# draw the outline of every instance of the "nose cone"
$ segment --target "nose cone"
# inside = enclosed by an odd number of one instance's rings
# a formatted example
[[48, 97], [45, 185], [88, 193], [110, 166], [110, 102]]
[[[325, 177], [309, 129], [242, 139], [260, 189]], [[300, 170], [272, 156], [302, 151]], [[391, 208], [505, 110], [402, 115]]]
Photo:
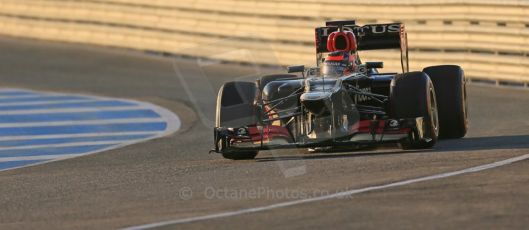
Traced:
[[301, 95], [300, 100], [304, 107], [310, 112], [317, 116], [321, 116], [328, 115], [332, 109], [331, 94], [330, 92], [306, 92]]

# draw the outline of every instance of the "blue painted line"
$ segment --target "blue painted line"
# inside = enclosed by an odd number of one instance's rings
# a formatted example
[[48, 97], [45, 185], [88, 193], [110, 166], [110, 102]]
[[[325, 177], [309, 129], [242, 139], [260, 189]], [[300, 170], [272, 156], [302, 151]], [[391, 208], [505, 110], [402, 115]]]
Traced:
[[32, 149], [10, 150], [0, 150], [0, 158], [11, 157], [35, 156], [55, 155], [76, 154], [80, 154], [99, 150], [107, 148], [114, 145], [105, 144], [107, 145], [90, 145], [84, 146], [62, 147], [54, 147], [46, 148]]
[[79, 108], [102, 107], [111, 107], [128, 106], [132, 106], [137, 105], [129, 102], [119, 101], [114, 100], [112, 101], [96, 101], [82, 102], [72, 103], [66, 102], [68, 103], [54, 104], [32, 105], [18, 105], [0, 106], [0, 111], [17, 110], [26, 110], [45, 109], [49, 109], [72, 108]]
[[42, 96], [38, 95], [40, 96], [30, 97], [16, 98], [0, 99], [0, 103], [20, 102], [30, 102], [49, 101], [62, 101], [75, 100], [86, 99], [86, 97], [78, 96], [61, 96], [63, 95], [57, 96]]
[[28, 160], [24, 161], [16, 161], [4, 162], [0, 162], [0, 170], [1, 170], [18, 167], [31, 164], [42, 162], [48, 160]]
[[[147, 139], [174, 132], [181, 126], [177, 116], [162, 108], [148, 103], [112, 98], [65, 94], [54, 94], [29, 90], [9, 89], [0, 89], [0, 138], [5, 140], [0, 140], [0, 171], [41, 163], [46, 163], [52, 161], [44, 158], [56, 158], [72, 154], [81, 155], [103, 151], [109, 148], [135, 143]], [[84, 121], [96, 121], [96, 124], [80, 124]], [[67, 122], [62, 125], [50, 123], [52, 122]], [[21, 136], [39, 136], [30, 139]], [[57, 147], [52, 145], [68, 145], [70, 146]], [[147, 132], [143, 134], [134, 134], [134, 132]], [[11, 160], [8, 162], [1, 162], [1, 160]], [[84, 137], [78, 134], [89, 134]], [[34, 126], [28, 123], [38, 123]], [[109, 140], [112, 144], [105, 144]], [[64, 108], [68, 111], [59, 111]]]
[[40, 145], [61, 144], [81, 142], [85, 142], [108, 141], [126, 141], [142, 139], [146, 139], [155, 136], [152, 134], [145, 134], [143, 135], [132, 135], [110, 136], [84, 137], [66, 138], [61, 138], [39, 139], [22, 140], [8, 141], [0, 141], [0, 147], [16, 147], [23, 146]]
[[167, 126], [166, 122], [151, 122], [149, 123], [112, 124], [98, 125], [82, 125], [60, 126], [27, 127], [20, 127], [0, 128], [0, 136], [10, 136], [33, 135], [43, 135], [66, 134], [96, 133], [102, 133], [107, 132], [111, 133], [120, 132], [147, 131], [161, 131], [165, 130]]
[[31, 114], [22, 114], [4, 115], [0, 115], [0, 123], [13, 123], [36, 122], [42, 122], [65, 121], [78, 121], [93, 120], [116, 119], [141, 118], [158, 118], [161, 116], [154, 111], [147, 109], [138, 109], [134, 110], [106, 111], [83, 112], [63, 113], [53, 113]]

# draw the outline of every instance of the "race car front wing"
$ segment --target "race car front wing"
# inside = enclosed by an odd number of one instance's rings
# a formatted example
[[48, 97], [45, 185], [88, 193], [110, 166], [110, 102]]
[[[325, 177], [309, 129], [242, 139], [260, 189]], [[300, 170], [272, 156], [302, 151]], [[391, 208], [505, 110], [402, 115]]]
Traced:
[[214, 149], [211, 151], [217, 153], [243, 151], [268, 150], [275, 149], [298, 148], [333, 147], [352, 147], [381, 144], [384, 143], [398, 143], [407, 140], [425, 140], [424, 133], [423, 117], [416, 118], [377, 120], [363, 120], [358, 123], [349, 134], [330, 138], [323, 138], [316, 139], [303, 135], [295, 138], [286, 127], [270, 125], [260, 126], [226, 127], [214, 127]]

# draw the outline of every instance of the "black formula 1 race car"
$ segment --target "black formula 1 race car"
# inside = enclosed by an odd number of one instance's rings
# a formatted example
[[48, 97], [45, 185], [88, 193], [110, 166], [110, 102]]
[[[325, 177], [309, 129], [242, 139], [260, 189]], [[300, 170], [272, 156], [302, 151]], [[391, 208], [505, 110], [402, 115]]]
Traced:
[[[292, 66], [288, 68], [288, 74], [282, 74], [263, 76], [255, 82], [227, 82], [220, 88], [217, 99], [216, 124], [214, 131], [214, 151], [229, 159], [253, 159], [262, 150], [289, 148], [306, 148], [310, 150], [348, 148], [355, 149], [387, 143], [394, 143], [405, 149], [432, 148], [439, 138], [461, 138], [466, 134], [468, 125], [467, 116], [466, 89], [464, 73], [461, 67], [454, 65], [431, 66], [416, 72], [409, 72], [407, 40], [407, 35], [403, 24], [399, 23], [388, 24], [356, 25], [355, 21], [328, 21], [326, 26], [315, 28], [317, 67]], [[357, 50], [400, 49], [402, 73], [382, 73], [383, 62], [361, 62]]]

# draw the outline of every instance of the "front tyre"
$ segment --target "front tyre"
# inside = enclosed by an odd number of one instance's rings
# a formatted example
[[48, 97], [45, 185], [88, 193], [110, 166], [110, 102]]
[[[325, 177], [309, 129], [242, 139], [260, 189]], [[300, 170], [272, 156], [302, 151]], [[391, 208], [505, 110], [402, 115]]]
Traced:
[[247, 160], [254, 159], [258, 153], [258, 151], [246, 151], [242, 152], [226, 152], [222, 153], [222, 156], [227, 159], [236, 160]]
[[[255, 125], [257, 122], [257, 110], [254, 103], [258, 93], [258, 89], [256, 84], [251, 82], [243, 82], [235, 81], [233, 82], [227, 82], [220, 88], [217, 99], [216, 120], [216, 127], [236, 128], [248, 125]], [[229, 150], [222, 153], [223, 157], [228, 159], [237, 160], [251, 159], [255, 158], [259, 151], [233, 151]]]
[[414, 118], [423, 117], [422, 127], [418, 127], [424, 130], [423, 138], [417, 137], [413, 132], [408, 140], [402, 142], [401, 144], [404, 149], [421, 149], [433, 147], [437, 141], [439, 132], [439, 124], [436, 97], [434, 86], [428, 75], [422, 72], [411, 72], [400, 74], [396, 76], [392, 83], [392, 88], [390, 98], [390, 109], [393, 118]]

